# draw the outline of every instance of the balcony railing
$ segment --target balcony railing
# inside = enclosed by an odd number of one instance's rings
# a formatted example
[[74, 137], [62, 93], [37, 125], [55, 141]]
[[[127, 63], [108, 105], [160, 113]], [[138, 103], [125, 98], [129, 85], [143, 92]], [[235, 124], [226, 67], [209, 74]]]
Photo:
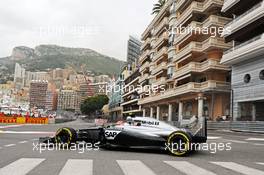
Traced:
[[168, 26], [169, 21], [168, 17], [165, 17], [161, 22], [160, 24], [159, 22], [159, 24], [155, 29], [154, 35], [156, 35], [165, 27], [166, 27], [167, 24]]
[[147, 50], [144, 52], [143, 53], [140, 57], [139, 63], [140, 62], [141, 63], [146, 59], [147, 59], [150, 53], [150, 50]]
[[183, 94], [196, 92], [198, 93], [202, 91], [213, 90], [219, 90], [226, 91], [230, 91], [230, 83], [217, 81], [213, 80], [209, 80], [207, 81], [202, 83], [198, 83], [192, 82], [176, 87], [173, 89], [168, 90], [164, 92], [163, 93], [150, 95], [150, 96], [139, 100], [138, 104], [140, 105], [148, 103], [155, 102], [161, 100], [168, 99], [166, 98], [176, 97]]
[[139, 71], [141, 72], [144, 71], [148, 66], [149, 68], [149, 63], [151, 62], [147, 61], [142, 65], [141, 66]]
[[150, 44], [151, 39], [149, 38], [147, 38], [144, 42], [142, 46], [141, 45], [141, 50], [145, 50], [144, 49], [147, 45], [151, 45]]
[[225, 64], [232, 65], [245, 60], [255, 57], [264, 53], [263, 44], [264, 46], [264, 34], [262, 34], [247, 41], [228, 50], [229, 51], [224, 52], [224, 54], [222, 58], [221, 63]]
[[149, 78], [149, 74], [147, 73], [145, 74], [143, 74], [139, 79], [139, 83], [141, 83]]
[[202, 42], [192, 42], [187, 45], [184, 47], [177, 53], [176, 54], [173, 61], [175, 62], [179, 60], [183, 57], [189, 53], [193, 51], [198, 52], [203, 52], [210, 48], [211, 47], [223, 49], [227, 49], [231, 47], [232, 46], [231, 43], [225, 43], [224, 39], [222, 38], [213, 37], [209, 37], [209, 38]]
[[155, 70], [152, 70], [151, 74], [154, 75], [158, 73], [163, 70], [167, 69], [167, 63], [165, 62], [163, 62], [160, 64], [155, 68], [153, 69]]
[[231, 48], [228, 50], [224, 52], [224, 56], [225, 55], [238, 49], [249, 44], [261, 39], [264, 38], [264, 34], [260, 34], [262, 35], [259, 35], [247, 41], [235, 46], [236, 47]]
[[154, 82], [153, 81], [152, 86], [157, 86], [155, 87], [162, 85], [166, 83], [166, 77], [162, 77], [160, 78]]
[[223, 0], [205, 0], [207, 1], [201, 2], [193, 1], [185, 10], [181, 15], [179, 18], [178, 22], [177, 20], [176, 26], [177, 26], [183, 23], [184, 20], [194, 12], [194, 11], [203, 12], [209, 8], [212, 4], [215, 4], [221, 6], [223, 5]]
[[163, 42], [168, 40], [168, 34], [169, 33], [165, 32], [156, 40], [156, 42], [153, 47], [154, 48], [155, 48], [161, 44]]
[[160, 59], [162, 56], [167, 55], [168, 52], [168, 48], [167, 47], [163, 47], [156, 55], [155, 54], [152, 61], [156, 61]]
[[261, 1], [261, 2], [257, 4], [247, 11], [234, 19], [227, 24], [226, 25], [226, 29], [228, 27], [239, 20], [255, 10], [261, 7], [262, 6], [264, 1]]
[[224, 65], [220, 64], [221, 63], [215, 60], [208, 60], [201, 63], [197, 62], [191, 62], [188, 64], [182, 67], [175, 72], [173, 78], [177, 78], [191, 72], [200, 72], [200, 73], [210, 69], [225, 70], [229, 70], [229, 67]]

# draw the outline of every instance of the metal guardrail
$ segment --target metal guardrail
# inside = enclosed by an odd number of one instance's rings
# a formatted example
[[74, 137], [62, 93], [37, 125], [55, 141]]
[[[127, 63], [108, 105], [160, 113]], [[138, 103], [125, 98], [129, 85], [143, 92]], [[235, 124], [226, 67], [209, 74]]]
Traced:
[[254, 122], [250, 121], [222, 121], [220, 122], [208, 121], [208, 129], [217, 130], [227, 130], [242, 131], [253, 132], [257, 132], [264, 133], [264, 121], [258, 121]]

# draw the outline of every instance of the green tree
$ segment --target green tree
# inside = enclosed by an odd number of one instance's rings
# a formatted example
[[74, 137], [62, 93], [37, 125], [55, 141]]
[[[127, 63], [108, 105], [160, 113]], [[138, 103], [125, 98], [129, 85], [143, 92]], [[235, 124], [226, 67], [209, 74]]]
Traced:
[[87, 115], [90, 116], [90, 117], [95, 115], [97, 111], [98, 112], [102, 110], [100, 109], [102, 109], [104, 105], [108, 104], [109, 100], [109, 98], [105, 95], [95, 95], [97, 96], [89, 97], [86, 99], [85, 100], [81, 105], [81, 111], [82, 113]]
[[158, 14], [166, 2], [168, 0], [158, 0], [158, 3], [154, 4], [154, 6], [152, 10], [152, 14]]

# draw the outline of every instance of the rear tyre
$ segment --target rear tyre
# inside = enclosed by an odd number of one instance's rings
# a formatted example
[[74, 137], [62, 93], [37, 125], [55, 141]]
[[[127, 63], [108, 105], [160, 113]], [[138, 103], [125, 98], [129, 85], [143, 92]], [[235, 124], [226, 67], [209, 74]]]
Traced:
[[172, 155], [179, 156], [187, 156], [191, 151], [191, 144], [192, 140], [190, 135], [188, 133], [181, 131], [176, 131], [169, 135], [168, 139], [167, 140], [167, 145], [169, 149], [169, 151]]
[[61, 144], [65, 146], [70, 145], [74, 143], [76, 143], [77, 137], [77, 132], [72, 128], [64, 127], [59, 129], [58, 129], [55, 136], [55, 141], [57, 144]]

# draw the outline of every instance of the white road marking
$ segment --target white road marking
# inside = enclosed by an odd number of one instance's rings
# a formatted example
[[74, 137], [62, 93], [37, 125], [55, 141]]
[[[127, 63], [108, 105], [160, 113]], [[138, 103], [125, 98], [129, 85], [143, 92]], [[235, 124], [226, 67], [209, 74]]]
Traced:
[[220, 137], [208, 136], [207, 139], [210, 140], [214, 140], [222, 138]]
[[69, 159], [64, 166], [59, 175], [92, 175], [93, 173], [93, 160], [75, 159]]
[[6, 134], [49, 134], [47, 135], [51, 134], [55, 134], [55, 132], [51, 132], [39, 131], [1, 131], [1, 133]]
[[143, 163], [141, 161], [137, 160], [117, 160], [117, 162], [119, 166], [122, 170], [124, 174], [125, 175], [137, 175], [141, 174], [148, 175], [155, 175], [155, 173], [148, 167]]
[[250, 142], [243, 141], [235, 140], [223, 139], [226, 141], [236, 143], [245, 143], [245, 144]]
[[3, 175], [26, 175], [28, 173], [38, 165], [46, 159], [29, 158], [22, 158], [0, 169], [0, 174]]
[[234, 171], [245, 175], [264, 175], [264, 171], [263, 171], [256, 169], [252, 168], [242, 165], [232, 162], [210, 162], [217, 165]]
[[3, 146], [7, 147], [11, 147], [17, 145], [15, 144], [10, 144], [6, 145]]
[[12, 128], [21, 127], [25, 125], [7, 125], [5, 126], [0, 126], [0, 129]]
[[262, 162], [255, 162], [257, 163], [255, 164], [264, 165], [264, 163]]
[[29, 142], [25, 140], [26, 141], [21, 141], [18, 143], [23, 144]]
[[187, 175], [194, 175], [192, 174], [201, 175], [216, 175], [216, 174], [210, 171], [204, 169], [200, 167], [186, 161], [164, 161], [164, 163], [165, 163], [180, 171], [181, 172], [186, 174]]
[[264, 138], [247, 138], [249, 139], [245, 139], [248, 141], [264, 141]]

